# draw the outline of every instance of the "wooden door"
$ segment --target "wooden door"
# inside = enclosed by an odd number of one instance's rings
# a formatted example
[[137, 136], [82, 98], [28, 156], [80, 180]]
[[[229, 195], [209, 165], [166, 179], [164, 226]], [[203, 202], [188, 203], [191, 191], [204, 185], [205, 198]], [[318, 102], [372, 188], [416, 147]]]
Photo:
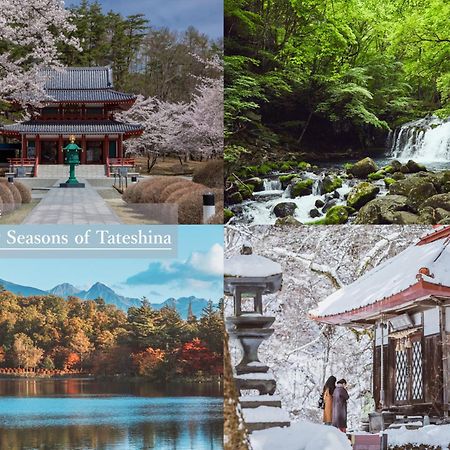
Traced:
[[423, 363], [423, 347], [421, 335], [416, 335], [411, 338], [411, 346], [400, 351], [395, 351], [395, 379], [394, 400], [395, 404], [400, 405], [418, 403], [423, 402], [424, 398]]

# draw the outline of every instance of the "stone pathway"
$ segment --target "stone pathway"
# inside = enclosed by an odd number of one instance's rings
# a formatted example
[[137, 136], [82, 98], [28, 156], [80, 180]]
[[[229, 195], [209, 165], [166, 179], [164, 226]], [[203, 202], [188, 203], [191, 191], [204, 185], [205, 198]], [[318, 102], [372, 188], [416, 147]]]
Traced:
[[121, 224], [120, 220], [113, 210], [108, 206], [104, 200], [92, 187], [85, 179], [79, 179], [79, 181], [85, 183], [85, 188], [60, 188], [58, 183], [66, 181], [63, 178], [54, 185], [35, 208], [29, 214], [22, 223], [25, 224]]

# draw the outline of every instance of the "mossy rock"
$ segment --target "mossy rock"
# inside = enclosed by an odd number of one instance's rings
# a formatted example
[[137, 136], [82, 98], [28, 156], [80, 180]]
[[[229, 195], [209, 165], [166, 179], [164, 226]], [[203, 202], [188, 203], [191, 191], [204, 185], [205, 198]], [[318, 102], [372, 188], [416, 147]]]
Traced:
[[370, 157], [366, 157], [353, 165], [353, 166], [347, 171], [356, 177], [361, 178], [366, 178], [370, 173], [377, 172], [378, 168], [375, 162]]
[[392, 174], [396, 171], [395, 169], [392, 165], [388, 165], [386, 166], [385, 166], [381, 169], [385, 172], [383, 173]]
[[412, 160], [409, 160], [405, 165], [408, 169], [409, 173], [415, 173], [422, 172], [426, 172], [427, 170], [426, 166], [425, 166], [422, 164], [420, 164]]
[[354, 164], [355, 163], [345, 163], [343, 166], [344, 170], [346, 170], [348, 172], [353, 168]]
[[270, 164], [266, 163], [263, 164], [257, 167], [257, 175], [266, 175], [272, 171], [272, 168]]
[[228, 223], [235, 215], [230, 209], [226, 208], [224, 210], [224, 223]]
[[375, 186], [368, 182], [361, 182], [351, 190], [347, 198], [347, 205], [352, 208], [358, 210], [370, 201], [375, 199], [380, 190], [377, 186]]
[[370, 173], [367, 178], [372, 181], [375, 181], [380, 180], [385, 178], [385, 172], [383, 169], [379, 170], [380, 171]]
[[312, 168], [311, 164], [303, 161], [302, 161], [298, 163], [297, 166], [299, 169], [304, 171], [311, 170]]
[[246, 185], [240, 184], [239, 187], [239, 192], [241, 195], [243, 200], [249, 199], [252, 198], [253, 193], [254, 189], [254, 186], [250, 185]]
[[394, 219], [394, 214], [398, 211], [408, 211], [409, 209], [407, 196], [398, 195], [386, 195], [388, 196], [378, 197], [372, 200], [362, 207], [358, 212], [358, 214], [355, 220], [355, 224], [392, 224]]
[[228, 203], [231, 204], [235, 204], [242, 203], [243, 199], [243, 198], [240, 192], [234, 192], [228, 196]]
[[255, 192], [259, 192], [264, 190], [264, 182], [261, 178], [257, 177], [252, 177], [254, 178], [246, 179], [244, 182], [245, 184], [253, 187], [253, 191]]
[[294, 184], [291, 189], [291, 196], [292, 198], [304, 196], [312, 194], [312, 187], [314, 183], [314, 181], [310, 179], [300, 181]]
[[289, 174], [287, 175], [283, 175], [279, 176], [279, 179], [283, 188], [286, 188], [290, 181], [299, 176], [296, 174]]
[[402, 164], [401, 162], [397, 160], [394, 160], [390, 162], [389, 166], [392, 167], [393, 171], [392, 173], [399, 172], [401, 170]]
[[389, 188], [390, 185], [396, 182], [396, 180], [395, 179], [390, 177], [386, 177], [385, 179], [384, 177], [384, 182], [386, 187]]
[[343, 224], [347, 222], [349, 217], [354, 211], [354, 209], [348, 207], [343, 205], [336, 205], [327, 211], [326, 215], [324, 219], [324, 225], [332, 225]]
[[392, 174], [392, 178], [397, 181], [402, 180], [406, 178], [405, 174], [399, 171], [397, 171]]
[[322, 181], [320, 191], [322, 195], [333, 192], [337, 189], [342, 187], [342, 180], [340, 177], [336, 177], [332, 178], [328, 176], [326, 176]]
[[296, 220], [292, 215], [287, 215], [289, 216], [277, 218], [276, 223], [275, 221], [275, 226], [298, 226], [303, 225], [300, 221]]

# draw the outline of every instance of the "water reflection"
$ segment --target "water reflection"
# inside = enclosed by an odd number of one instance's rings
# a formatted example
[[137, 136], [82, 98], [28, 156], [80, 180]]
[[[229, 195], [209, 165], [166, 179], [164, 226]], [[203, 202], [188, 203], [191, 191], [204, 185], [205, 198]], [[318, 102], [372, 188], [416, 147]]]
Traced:
[[[158, 387], [144, 383], [122, 383], [114, 382], [100, 383], [88, 380], [0, 380], [0, 449], [16, 450], [35, 449], [102, 449], [107, 450], [111, 449], [210, 450], [222, 449], [223, 419], [219, 386], [184, 386], [187, 396], [182, 396], [183, 386], [173, 387]], [[163, 397], [170, 392], [172, 397]]]

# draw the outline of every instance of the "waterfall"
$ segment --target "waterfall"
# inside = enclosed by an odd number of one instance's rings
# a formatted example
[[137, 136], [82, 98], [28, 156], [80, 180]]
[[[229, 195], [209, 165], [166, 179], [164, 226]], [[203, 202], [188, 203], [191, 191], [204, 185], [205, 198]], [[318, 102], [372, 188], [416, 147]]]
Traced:
[[450, 119], [442, 120], [435, 116], [429, 116], [415, 121], [409, 122], [396, 129], [391, 137], [390, 156], [400, 160], [407, 160], [412, 159], [418, 162], [437, 162], [450, 160]]
[[282, 190], [282, 186], [280, 181], [277, 177], [277, 179], [270, 180], [272, 179], [265, 179], [263, 180], [264, 184], [264, 191], [278, 191]]

